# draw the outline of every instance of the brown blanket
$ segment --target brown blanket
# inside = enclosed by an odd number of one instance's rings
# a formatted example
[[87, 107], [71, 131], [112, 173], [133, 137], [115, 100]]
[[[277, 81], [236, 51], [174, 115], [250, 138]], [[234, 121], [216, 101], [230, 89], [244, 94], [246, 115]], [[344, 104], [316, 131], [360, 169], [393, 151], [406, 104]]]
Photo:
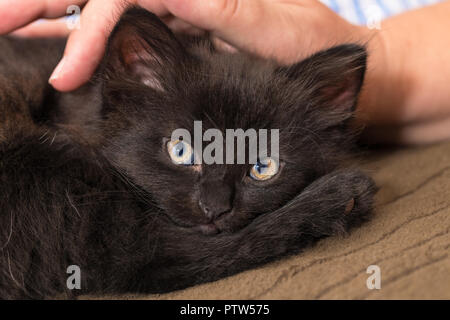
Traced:
[[[287, 259], [219, 281], [164, 295], [138, 296], [119, 297], [122, 298], [167, 299], [414, 299], [418, 298], [433, 299], [450, 299], [450, 143], [414, 149], [407, 149], [373, 154], [365, 167], [371, 172], [380, 188], [377, 198], [377, 208], [371, 221], [345, 237], [334, 237], [323, 240], [314, 247], [297, 256]], [[381, 271], [381, 289], [369, 290], [366, 283], [368, 277], [367, 268], [371, 265], [378, 265]]]

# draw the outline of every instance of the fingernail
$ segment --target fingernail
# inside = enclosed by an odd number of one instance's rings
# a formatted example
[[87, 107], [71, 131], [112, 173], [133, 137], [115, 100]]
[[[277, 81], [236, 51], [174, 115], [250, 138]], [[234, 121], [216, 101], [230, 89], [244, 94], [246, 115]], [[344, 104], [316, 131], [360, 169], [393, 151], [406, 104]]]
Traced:
[[64, 67], [66, 59], [64, 56], [57, 66], [53, 72], [49, 80], [50, 85], [51, 84], [60, 77], [62, 71]]

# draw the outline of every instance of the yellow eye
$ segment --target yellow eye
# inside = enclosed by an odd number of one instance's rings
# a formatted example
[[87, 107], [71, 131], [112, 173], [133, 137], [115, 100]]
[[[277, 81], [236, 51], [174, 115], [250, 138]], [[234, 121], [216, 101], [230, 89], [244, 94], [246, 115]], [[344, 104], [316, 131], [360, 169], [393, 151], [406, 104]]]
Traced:
[[170, 141], [167, 144], [167, 150], [171, 159], [175, 164], [180, 165], [185, 165], [189, 166], [194, 164], [194, 152], [190, 144], [180, 140]]
[[261, 181], [269, 180], [270, 179], [278, 173], [279, 167], [278, 161], [272, 158], [268, 157], [260, 160], [252, 167], [250, 171], [250, 175], [254, 180]]

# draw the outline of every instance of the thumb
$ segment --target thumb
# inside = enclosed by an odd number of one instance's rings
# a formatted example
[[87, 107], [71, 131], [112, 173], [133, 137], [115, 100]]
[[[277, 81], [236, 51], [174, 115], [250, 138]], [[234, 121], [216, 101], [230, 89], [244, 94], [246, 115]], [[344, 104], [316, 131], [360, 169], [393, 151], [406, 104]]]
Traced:
[[[275, 16], [273, 12], [268, 13], [268, 6], [265, 1], [243, 0], [191, 0], [187, 1], [183, 0], [162, 0], [167, 9], [175, 16], [196, 27], [210, 31], [213, 35], [238, 48], [251, 51], [262, 51], [260, 42], [270, 29]], [[267, 43], [267, 36], [265, 40]]]
[[260, 15], [260, 11], [263, 1], [243, 0], [211, 0], [207, 1], [201, 0], [192, 0], [188, 1], [182, 0], [163, 0], [166, 7], [173, 15], [182, 19], [201, 28], [212, 31], [216, 30], [220, 31], [226, 28], [235, 27], [241, 27]]

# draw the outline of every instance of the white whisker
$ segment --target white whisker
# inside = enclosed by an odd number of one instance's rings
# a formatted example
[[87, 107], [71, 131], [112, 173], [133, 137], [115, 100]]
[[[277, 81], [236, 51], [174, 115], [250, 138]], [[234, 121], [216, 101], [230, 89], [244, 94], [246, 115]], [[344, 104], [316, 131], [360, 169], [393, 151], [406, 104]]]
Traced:
[[10, 223], [10, 232], [6, 242], [0, 249], [0, 250], [4, 250], [6, 248], [10, 241], [12, 236], [13, 226], [13, 215], [11, 211], [10, 220], [11, 218]]
[[20, 288], [23, 287], [20, 284], [15, 278], [12, 273], [11, 265], [10, 254], [9, 256], [9, 251], [7, 252], [8, 260], [8, 267], [10, 276], [14, 283]]
[[72, 202], [70, 197], [68, 193], [68, 190], [66, 190], [66, 196], [68, 200], [71, 207], [73, 207], [78, 216], [81, 218], [81, 216], [78, 210], [74, 204]]

